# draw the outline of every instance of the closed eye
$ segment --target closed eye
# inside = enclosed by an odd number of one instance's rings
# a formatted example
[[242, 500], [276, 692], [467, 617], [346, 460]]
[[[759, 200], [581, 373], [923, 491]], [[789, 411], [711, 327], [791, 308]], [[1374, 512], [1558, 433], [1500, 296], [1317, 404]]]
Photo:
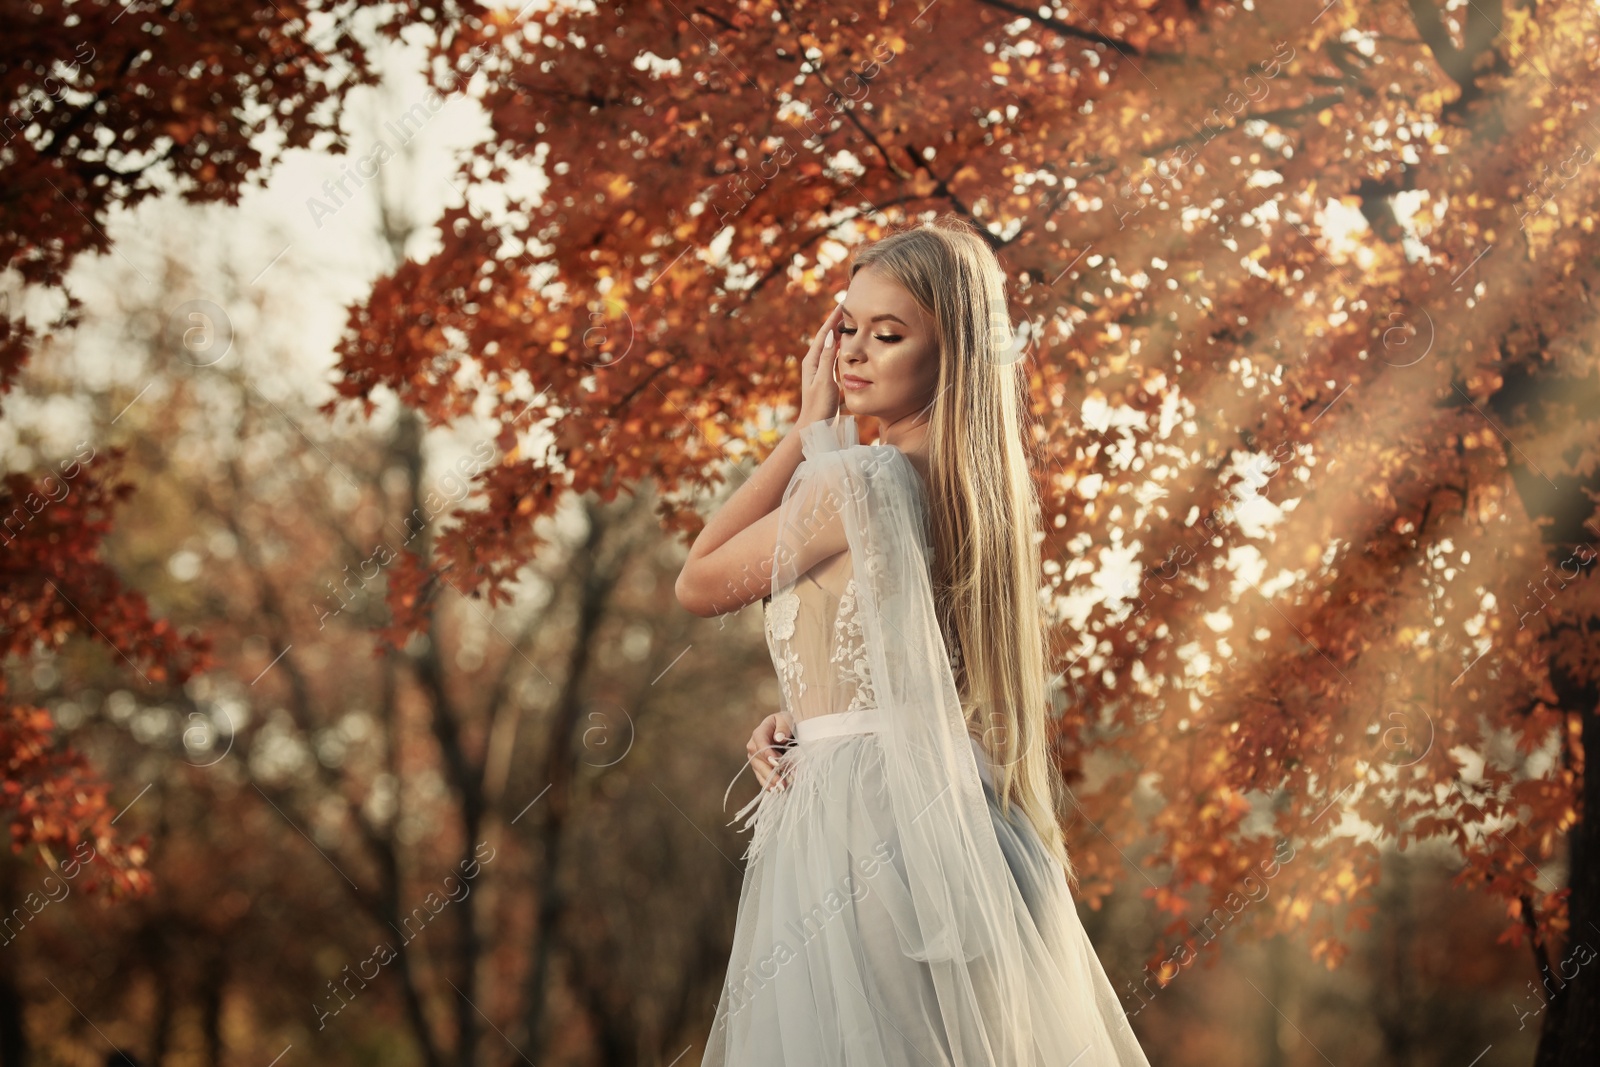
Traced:
[[[895, 343], [904, 339], [899, 335], [882, 336], [874, 335], [874, 339], [878, 340], [885, 343]], [[852, 335], [857, 332], [855, 328], [841, 326], [838, 331], [842, 334], [848, 334]]]

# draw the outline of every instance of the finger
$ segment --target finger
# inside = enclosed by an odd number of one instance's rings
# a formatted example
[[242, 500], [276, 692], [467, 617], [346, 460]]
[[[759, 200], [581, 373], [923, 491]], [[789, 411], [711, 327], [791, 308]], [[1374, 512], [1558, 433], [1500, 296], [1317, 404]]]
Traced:
[[836, 347], [838, 338], [836, 328], [842, 316], [842, 305], [836, 305], [826, 318], [822, 325], [814, 336], [802, 364], [808, 361], [814, 366], [820, 360], [826, 344], [831, 337]]
[[[830, 333], [825, 340], [814, 362], [810, 382], [813, 392], [820, 392], [822, 397], [829, 397], [837, 384], [834, 379], [838, 348], [837, 335]], [[827, 387], [821, 383], [828, 383]]]
[[839, 380], [841, 368], [839, 357], [840, 347], [836, 337], [833, 343], [828, 345], [819, 360], [818, 372], [813, 379], [817, 384], [818, 400], [822, 410], [830, 414], [836, 413], [842, 398], [842, 386]]
[[786, 786], [789, 775], [788, 770], [789, 764], [780, 757], [772, 762], [771, 780], [768, 785], [775, 789], [781, 789]]
[[831, 321], [825, 320], [814, 335], [811, 344], [812, 348], [816, 350], [820, 350], [824, 343], [827, 336], [831, 329]]
[[824, 348], [831, 329], [828, 324], [824, 324], [813, 337], [809, 345], [804, 362], [816, 363]]
[[782, 788], [784, 777], [781, 763], [774, 761], [768, 761], [762, 760], [757, 772], [764, 788], [773, 789]]
[[763, 719], [754, 732], [753, 739], [759, 744], [768, 744], [772, 741], [777, 725], [775, 718], [769, 715], [767, 718]]
[[802, 359], [802, 366], [814, 365], [818, 357], [822, 347], [820, 338], [814, 338]]
[[819, 347], [827, 335], [833, 328], [842, 315], [842, 304], [835, 304], [814, 337], [813, 343]]

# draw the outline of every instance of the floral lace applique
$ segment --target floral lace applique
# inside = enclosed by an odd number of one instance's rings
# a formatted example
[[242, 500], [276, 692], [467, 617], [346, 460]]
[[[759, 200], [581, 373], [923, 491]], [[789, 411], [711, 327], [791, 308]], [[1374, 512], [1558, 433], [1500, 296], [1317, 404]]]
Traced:
[[769, 646], [784, 692], [792, 694], [791, 700], [797, 703], [805, 688], [799, 654], [788, 641], [793, 636], [800, 603], [799, 595], [791, 587], [773, 593], [768, 602], [768, 613], [766, 617]]
[[794, 588], [790, 587], [773, 593], [769, 601], [769, 620], [774, 636], [782, 640], [789, 640], [793, 635], [800, 604], [800, 599]]
[[853, 575], [847, 582], [841, 594], [836, 615], [837, 642], [829, 662], [838, 666], [840, 680], [854, 683], [856, 691], [847, 710], [854, 710], [876, 706], [862, 624], [858, 614], [857, 591]]

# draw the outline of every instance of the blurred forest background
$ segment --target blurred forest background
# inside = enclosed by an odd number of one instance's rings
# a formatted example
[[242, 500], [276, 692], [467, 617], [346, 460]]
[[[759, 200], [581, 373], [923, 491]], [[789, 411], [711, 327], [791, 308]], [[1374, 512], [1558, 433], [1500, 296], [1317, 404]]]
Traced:
[[725, 823], [753, 788], [742, 746], [778, 695], [757, 611], [700, 621], [678, 607], [671, 585], [698, 523], [780, 439], [795, 411], [799, 353], [845, 285], [849, 250], [899, 222], [956, 213], [989, 233], [1012, 284], [1015, 357], [1028, 359], [1036, 409], [1063, 766], [1079, 804], [1068, 838], [1085, 876], [1079, 909], [1153, 1065], [1588, 1065], [1600, 1050], [1600, 780], [1583, 774], [1600, 713], [1600, 362], [1596, 350], [1599, 3], [1589, 0], [1010, 3], [1006, 0], [478, 5], [474, 3], [1, 3], [0, 444], [0, 757], [9, 847], [0, 856], [0, 1067], [131, 1062], [170, 1066], [696, 1064], [727, 963], [744, 841]]

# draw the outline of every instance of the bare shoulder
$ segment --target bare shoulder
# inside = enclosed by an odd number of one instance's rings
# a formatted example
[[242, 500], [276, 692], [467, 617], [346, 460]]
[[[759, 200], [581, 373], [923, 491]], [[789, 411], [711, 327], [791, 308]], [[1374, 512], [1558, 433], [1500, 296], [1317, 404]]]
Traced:
[[914, 453], [900, 452], [917, 475], [924, 486], [928, 483], [930, 475], [927, 457], [920, 453]]
[[912, 475], [911, 481], [922, 494], [926, 498], [929, 481], [929, 470], [926, 456], [920, 453], [910, 453], [891, 445], [875, 445], [874, 448], [881, 449], [892, 457], [889, 462], [897, 462], [903, 470]]

